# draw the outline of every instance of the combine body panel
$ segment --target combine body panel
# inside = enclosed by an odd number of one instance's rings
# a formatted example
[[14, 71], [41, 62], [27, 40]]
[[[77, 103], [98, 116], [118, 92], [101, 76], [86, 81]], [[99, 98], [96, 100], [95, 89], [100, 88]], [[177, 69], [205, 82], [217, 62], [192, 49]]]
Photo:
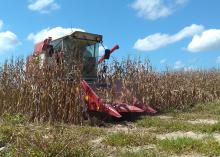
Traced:
[[[52, 40], [52, 38], [50, 37], [42, 42], [40, 42], [35, 45], [33, 55], [29, 56], [27, 60], [27, 71], [32, 71], [30, 65], [33, 61], [34, 56], [39, 56], [41, 64], [59, 64], [70, 58], [68, 57], [73, 55], [74, 59], [79, 59], [83, 64], [82, 75], [81, 86], [83, 90], [83, 96], [82, 101], [85, 101], [87, 110], [92, 111], [104, 113], [109, 116], [120, 118], [122, 117], [121, 113], [144, 113], [142, 112], [151, 113], [156, 113], [156, 111], [148, 105], [141, 102], [135, 97], [126, 89], [128, 96], [133, 98], [132, 103], [129, 103], [121, 99], [118, 99], [110, 103], [109, 102], [105, 102], [96, 94], [94, 90], [90, 84], [92, 84], [96, 81], [97, 77], [97, 72], [98, 64], [102, 63], [106, 59], [108, 59], [113, 52], [119, 48], [118, 44], [110, 50], [106, 50], [104, 55], [98, 60], [99, 50], [99, 45], [102, 41], [102, 36], [94, 34], [82, 32], [77, 31], [71, 34], [58, 39]], [[122, 93], [122, 91], [117, 91], [117, 93]], [[44, 61], [47, 60], [47, 62]]]
[[39, 42], [41, 43], [37, 43], [34, 48], [34, 54], [40, 54], [42, 51], [42, 47], [43, 49], [44, 42]]

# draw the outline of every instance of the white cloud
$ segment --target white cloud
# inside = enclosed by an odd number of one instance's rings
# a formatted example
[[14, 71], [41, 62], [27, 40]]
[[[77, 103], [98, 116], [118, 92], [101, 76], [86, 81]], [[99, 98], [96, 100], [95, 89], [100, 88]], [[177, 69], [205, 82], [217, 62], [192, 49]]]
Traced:
[[220, 56], [218, 56], [216, 60], [216, 63], [219, 64], [220, 64]]
[[220, 29], [210, 29], [205, 31], [200, 35], [195, 35], [192, 40], [189, 44], [187, 48], [188, 51], [193, 52], [198, 52], [207, 51], [216, 50], [220, 49]]
[[160, 62], [160, 64], [164, 64], [168, 61], [166, 59], [162, 59]]
[[[103, 56], [105, 54], [105, 50], [103, 46], [101, 44], [99, 47], [99, 56]], [[107, 49], [106, 45], [105, 48]]]
[[187, 66], [189, 67], [184, 67], [183, 70], [186, 71], [195, 71], [196, 69], [196, 68], [192, 66]]
[[182, 61], [178, 60], [177, 60], [174, 65], [174, 69], [178, 70], [182, 70], [187, 72], [188, 71], [192, 71], [196, 70], [196, 67], [191, 65], [184, 65], [184, 63]]
[[174, 65], [174, 69], [180, 69], [184, 68], [184, 63], [183, 65], [182, 61], [178, 61], [180, 60], [176, 61]]
[[0, 31], [2, 29], [4, 24], [2, 20], [0, 20]]
[[188, 0], [135, 0], [133, 4], [132, 3], [132, 8], [138, 11], [138, 15], [139, 17], [143, 17], [147, 19], [154, 20], [158, 19], [159, 18], [166, 17], [172, 14], [178, 8], [186, 4]]
[[[0, 32], [0, 49], [0, 53], [2, 53], [12, 49], [16, 46], [20, 44], [19, 40], [17, 38], [16, 34], [10, 31], [4, 31], [6, 32]], [[4, 23], [1, 19], [0, 22], [0, 31], [1, 31], [2, 27], [3, 28]]]
[[60, 6], [54, 1], [56, 0], [31, 0], [31, 2], [28, 6], [29, 9], [33, 11], [39, 11], [41, 13], [48, 13], [52, 11], [52, 10], [56, 10], [60, 8]]
[[179, 70], [187, 72], [189, 71], [193, 71], [197, 70], [197, 67], [194, 65], [188, 65], [184, 64], [181, 60], [177, 60], [174, 64], [174, 65], [173, 69], [176, 70], [178, 70], [179, 72]]
[[14, 34], [14, 33], [10, 31], [5, 31], [7, 32], [0, 32], [0, 53], [5, 52], [12, 49], [19, 44], [20, 44], [20, 43], [17, 38], [16, 34]]
[[51, 38], [56, 39], [66, 35], [68, 35], [76, 31], [84, 31], [84, 30], [77, 28], [67, 28], [59, 27], [55, 27], [53, 28], [47, 28], [40, 31], [35, 34], [36, 33], [30, 33], [27, 38], [35, 43], [39, 42], [49, 37], [53, 37]]
[[173, 35], [158, 33], [151, 35], [148, 36], [142, 39], [138, 39], [134, 45], [134, 49], [141, 51], [151, 51], [156, 50], [160, 48], [164, 47], [168, 45], [179, 41], [184, 39], [185, 38], [190, 37], [194, 35], [199, 34], [204, 30], [204, 27], [201, 25], [192, 24], [191, 26], [186, 27], [177, 33]]

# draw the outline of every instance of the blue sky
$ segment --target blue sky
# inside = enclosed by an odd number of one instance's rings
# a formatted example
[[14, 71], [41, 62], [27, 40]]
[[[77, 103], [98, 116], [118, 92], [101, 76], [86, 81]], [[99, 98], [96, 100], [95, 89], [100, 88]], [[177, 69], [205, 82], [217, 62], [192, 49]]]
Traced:
[[167, 66], [174, 69], [183, 69], [187, 70], [199, 68], [206, 69], [214, 67], [220, 67], [220, 22], [219, 18], [220, 12], [219, 8], [220, 4], [219, 0], [132, 0], [45, 0], [9, 0], [0, 2], [0, 63], [8, 58], [21, 56], [25, 57], [33, 51], [34, 43], [50, 35], [57, 37], [64, 34], [68, 34], [71, 30], [80, 29], [88, 32], [100, 34], [104, 36], [104, 43], [109, 49], [117, 43], [121, 49], [114, 53], [112, 57], [119, 58], [124, 58], [129, 55], [134, 58], [149, 58], [156, 69], [162, 70]]

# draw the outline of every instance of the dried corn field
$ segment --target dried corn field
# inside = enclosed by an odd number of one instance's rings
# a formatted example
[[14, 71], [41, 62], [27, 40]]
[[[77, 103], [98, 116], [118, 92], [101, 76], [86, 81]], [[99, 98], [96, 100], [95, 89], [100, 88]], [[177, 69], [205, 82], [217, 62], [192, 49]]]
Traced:
[[107, 75], [106, 79], [113, 84], [119, 79], [122, 80], [123, 86], [128, 89], [139, 99], [149, 104], [153, 107], [160, 111], [165, 111], [171, 109], [184, 109], [192, 106], [199, 103], [210, 102], [220, 98], [220, 71], [216, 69], [205, 70], [189, 71], [176, 71], [168, 70], [164, 72], [157, 72], [153, 70], [153, 68], [148, 60], [143, 62], [139, 60], [133, 60], [127, 59], [121, 62], [114, 61], [108, 69]]
[[[31, 68], [30, 71], [26, 72], [25, 63], [23, 60], [18, 60], [16, 61], [6, 62], [2, 68], [0, 72], [0, 114], [3, 115], [6, 113], [14, 114], [19, 113], [24, 114], [31, 121], [39, 121], [60, 122], [81, 124], [83, 120], [82, 119], [81, 111], [83, 106], [78, 95], [80, 83], [80, 76], [79, 71], [75, 67], [74, 74], [72, 68], [68, 69], [63, 66], [54, 68], [48, 67], [43, 67], [43, 69], [37, 68], [40, 66], [33, 66], [36, 68]], [[70, 79], [63, 79], [64, 75]], [[70, 81], [71, 78], [75, 78], [73, 79]], [[68, 76], [65, 74], [69, 74]]]
[[[40, 69], [33, 69], [27, 74], [24, 60], [20, 59], [14, 61], [6, 62], [0, 71], [0, 115], [7, 113], [13, 114], [18, 113], [24, 114], [31, 121], [38, 121], [61, 122], [79, 124], [83, 123], [83, 111], [85, 107], [84, 104], [79, 96], [79, 92], [81, 92], [80, 83], [81, 74], [79, 66], [62, 66], [50, 68], [45, 67], [43, 71]], [[112, 85], [117, 84], [116, 82], [120, 80], [123, 89], [127, 89], [141, 100], [148, 103], [159, 111], [164, 111], [172, 109], [184, 109], [192, 106], [198, 103], [209, 102], [220, 98], [220, 70], [199, 71], [190, 71], [186, 72], [182, 71], [177, 71], [155, 72], [148, 61], [142, 62], [138, 60], [133, 60], [127, 59], [121, 62], [113, 61], [110, 63], [106, 72], [103, 72], [103, 66], [100, 67], [99, 76], [99, 81], [104, 81]], [[115, 97], [111, 90], [103, 89], [100, 91], [112, 99]], [[124, 90], [123, 95], [125, 99], [130, 99], [129, 94]]]

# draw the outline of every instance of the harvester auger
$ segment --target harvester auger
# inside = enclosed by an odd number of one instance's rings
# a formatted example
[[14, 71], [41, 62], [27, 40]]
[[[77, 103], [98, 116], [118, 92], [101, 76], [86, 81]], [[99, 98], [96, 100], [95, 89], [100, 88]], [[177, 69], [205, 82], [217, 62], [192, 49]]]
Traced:
[[[109, 59], [110, 55], [116, 50], [120, 47], [117, 45], [111, 49], [106, 49], [104, 54], [98, 61], [99, 51], [99, 44], [102, 44], [102, 36], [94, 34], [76, 31], [70, 35], [64, 36], [58, 39], [52, 40], [52, 38], [50, 37], [42, 42], [36, 44], [33, 55], [28, 57], [28, 62], [31, 62], [33, 56], [38, 56], [41, 60], [41, 64], [49, 64], [53, 63], [60, 64], [65, 61], [66, 56], [74, 56], [67, 53], [81, 53], [75, 56], [81, 56], [83, 65], [82, 72], [81, 85], [83, 93], [83, 96], [80, 95], [82, 101], [85, 101], [86, 106], [86, 110], [89, 112], [103, 113], [107, 115], [112, 117], [121, 118], [123, 113], [148, 113], [153, 114], [157, 112], [148, 105], [139, 101], [136, 97], [132, 95], [130, 91], [126, 88], [126, 94], [128, 93], [130, 98], [132, 96], [132, 101], [130, 104], [122, 100], [118, 99], [110, 103], [105, 101], [101, 98], [96, 93], [94, 88], [97, 77], [98, 64], [102, 63], [105, 59]], [[75, 49], [72, 47], [80, 47], [80, 51], [72, 51]], [[117, 91], [118, 93], [123, 91]], [[68, 58], [68, 60], [72, 58]]]

